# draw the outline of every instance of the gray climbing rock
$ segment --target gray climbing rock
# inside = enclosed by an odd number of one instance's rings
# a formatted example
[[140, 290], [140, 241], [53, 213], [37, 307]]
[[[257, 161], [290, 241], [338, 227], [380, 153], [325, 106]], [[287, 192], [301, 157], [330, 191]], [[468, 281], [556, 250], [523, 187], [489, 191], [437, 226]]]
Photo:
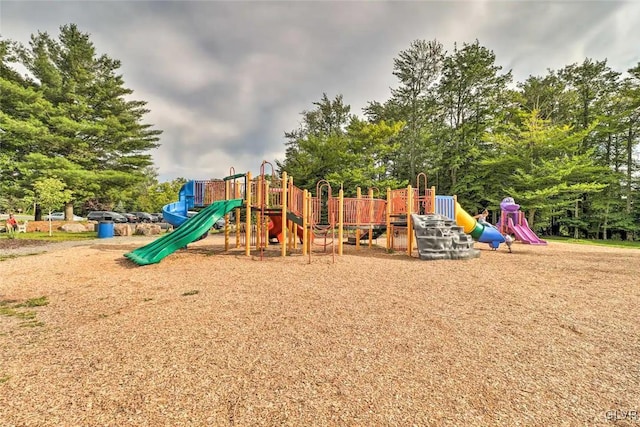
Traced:
[[412, 221], [417, 243], [420, 259], [425, 260], [456, 259], [465, 259], [476, 258], [480, 256], [480, 251], [473, 248], [474, 242], [470, 235], [464, 233], [463, 228], [457, 225], [453, 220], [441, 215], [422, 215], [412, 214]]

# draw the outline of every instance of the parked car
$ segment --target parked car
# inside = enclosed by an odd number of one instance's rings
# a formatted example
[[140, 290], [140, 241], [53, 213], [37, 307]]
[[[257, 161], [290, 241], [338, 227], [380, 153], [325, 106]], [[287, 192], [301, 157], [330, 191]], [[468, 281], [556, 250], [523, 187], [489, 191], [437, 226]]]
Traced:
[[150, 215], [156, 218], [156, 222], [162, 222], [164, 221], [163, 214], [161, 213], [151, 213]]
[[[45, 215], [43, 219], [49, 221], [47, 220], [56, 221], [64, 221], [65, 217], [64, 212], [53, 212], [49, 215]], [[85, 218], [78, 216], [74, 214], [72, 220], [75, 221], [81, 221], [85, 220]]]
[[224, 218], [222, 218], [218, 220], [213, 224], [214, 229], [218, 230], [223, 229], [225, 225], [225, 221]]
[[121, 214], [127, 219], [127, 222], [132, 223], [137, 223], [138, 221], [138, 216], [133, 213], [125, 213]]
[[105, 221], [109, 220], [118, 223], [124, 223], [128, 222], [127, 218], [120, 214], [115, 212], [109, 211], [93, 211], [88, 213], [87, 218], [88, 220], [97, 221]]
[[133, 212], [133, 214], [137, 216], [138, 222], [151, 223], [153, 223], [158, 222], [157, 218], [150, 214], [145, 212]]

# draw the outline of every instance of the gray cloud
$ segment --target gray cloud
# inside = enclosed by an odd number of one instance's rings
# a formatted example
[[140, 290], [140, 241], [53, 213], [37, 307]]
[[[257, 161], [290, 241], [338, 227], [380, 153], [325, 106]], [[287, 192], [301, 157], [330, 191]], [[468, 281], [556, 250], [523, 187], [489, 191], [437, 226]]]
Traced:
[[57, 36], [59, 26], [75, 22], [81, 30], [90, 33], [98, 51], [121, 60], [125, 83], [134, 90], [134, 98], [147, 101], [151, 112], [146, 119], [164, 131], [160, 147], [152, 153], [162, 179], [223, 177], [232, 165], [236, 171], [257, 171], [263, 159], [273, 162], [284, 155], [284, 132], [297, 128], [301, 113], [325, 92], [331, 97], [341, 93], [357, 115], [369, 100], [385, 101], [396, 83], [392, 72], [393, 58], [414, 39], [438, 39], [451, 51], [455, 42], [461, 43], [476, 40], [494, 51], [505, 72], [513, 68], [514, 78], [521, 81], [531, 74], [538, 75], [590, 57], [608, 60], [613, 69], [624, 71], [640, 61], [637, 43], [640, 38], [640, 3], [596, 2], [249, 2], [164, 1], [148, 2], [59, 2], [3, 1], [0, 30], [3, 37], [26, 42], [30, 34], [40, 30]]

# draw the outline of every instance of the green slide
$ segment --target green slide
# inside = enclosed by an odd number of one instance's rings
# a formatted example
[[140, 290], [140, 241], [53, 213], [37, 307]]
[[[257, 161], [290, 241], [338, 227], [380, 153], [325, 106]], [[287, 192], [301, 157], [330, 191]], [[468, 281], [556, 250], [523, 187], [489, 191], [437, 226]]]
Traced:
[[192, 242], [197, 240], [206, 233], [208, 232], [215, 222], [234, 209], [243, 206], [244, 199], [231, 199], [233, 200], [217, 201], [207, 207], [194, 216], [186, 221], [179, 227], [173, 231], [159, 238], [147, 245], [123, 255], [138, 265], [145, 265], [157, 263], [170, 254]]

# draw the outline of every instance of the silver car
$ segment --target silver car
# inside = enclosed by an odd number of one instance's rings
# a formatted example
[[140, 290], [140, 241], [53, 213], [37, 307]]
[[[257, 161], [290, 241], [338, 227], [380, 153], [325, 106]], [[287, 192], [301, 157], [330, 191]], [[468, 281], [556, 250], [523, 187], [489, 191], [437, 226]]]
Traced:
[[[64, 212], [53, 212], [49, 215], [44, 216], [44, 220], [59, 221], [64, 221], [65, 217]], [[74, 214], [72, 218], [73, 221], [83, 221], [86, 219], [85, 218], [78, 216]]]

